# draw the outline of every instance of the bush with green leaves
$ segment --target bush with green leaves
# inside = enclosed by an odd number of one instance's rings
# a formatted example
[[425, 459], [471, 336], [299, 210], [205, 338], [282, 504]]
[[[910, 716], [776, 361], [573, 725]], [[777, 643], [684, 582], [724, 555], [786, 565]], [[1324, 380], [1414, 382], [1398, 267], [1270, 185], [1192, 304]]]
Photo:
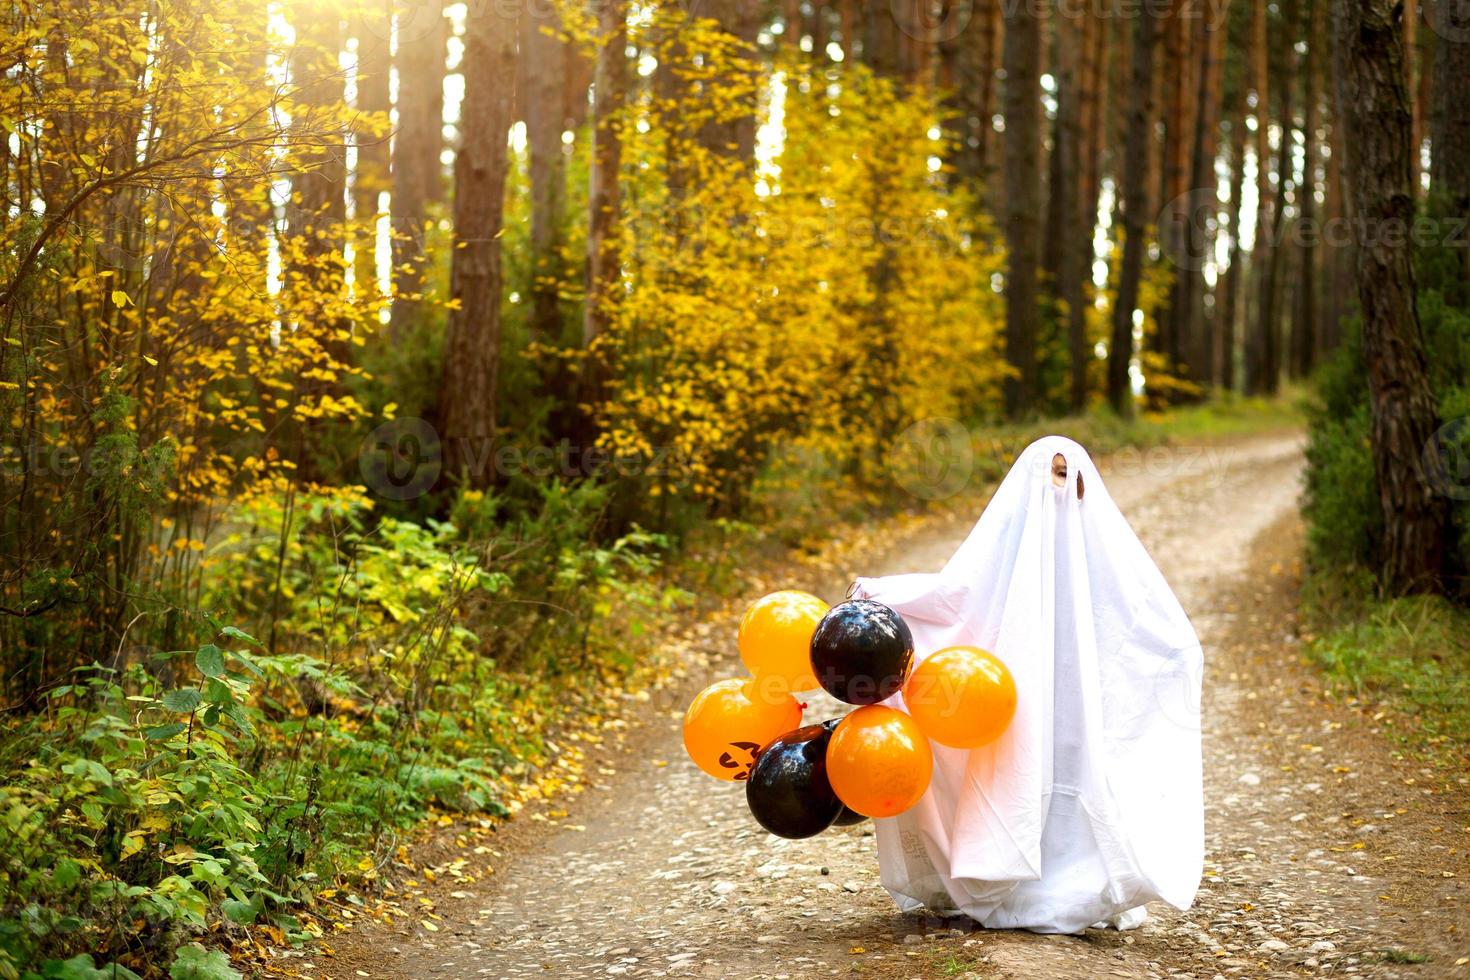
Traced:
[[51, 690], [46, 712], [7, 732], [6, 779], [0, 793], [0, 976], [15, 977], [23, 966], [41, 963], [41, 976], [89, 976], [90, 962], [75, 958], [51, 962], [45, 954], [80, 948], [123, 952], [150, 947], [173, 949], [190, 930], [202, 930], [217, 918], [242, 924], [290, 902], [259, 861], [280, 826], [273, 814], [283, 801], [245, 762], [256, 737], [250, 693], [276, 666], [270, 657], [246, 652], [255, 642], [245, 633], [228, 627], [193, 653], [195, 673], [190, 683], [166, 689], [144, 663], [119, 670], [98, 666], [78, 671], [74, 682]]
[[[356, 491], [285, 492], [240, 502], [226, 527], [211, 542], [198, 606], [250, 629], [208, 626], [209, 639], [190, 651], [120, 652], [49, 691], [42, 712], [6, 723], [0, 758], [0, 976], [89, 976], [87, 970], [169, 968], [173, 977], [228, 976], [228, 962], [186, 942], [206, 930], [268, 921], [290, 935], [305, 936], [297, 915], [322, 883], [352, 879], [393, 851], [396, 835], [434, 810], [505, 813], [508, 772], [523, 773], [546, 758], [542, 735], [567, 703], [565, 688], [582, 676], [635, 670], [647, 619], [688, 597], [656, 575], [666, 539], [635, 529], [608, 542], [596, 537], [607, 494], [590, 482], [538, 487], [534, 501], [467, 492], [457, 495], [447, 522], [382, 516]], [[202, 612], [181, 621], [214, 623]], [[113, 961], [97, 968], [90, 954]]]

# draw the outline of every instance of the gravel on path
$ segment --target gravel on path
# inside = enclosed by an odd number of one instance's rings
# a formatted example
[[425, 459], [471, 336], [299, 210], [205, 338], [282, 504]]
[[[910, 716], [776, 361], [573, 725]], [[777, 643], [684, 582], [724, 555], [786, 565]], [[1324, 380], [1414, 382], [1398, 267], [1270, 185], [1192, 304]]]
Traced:
[[[1300, 661], [1293, 611], [1301, 534], [1295, 516], [1302, 464], [1300, 435], [1285, 433], [1213, 445], [1121, 455], [1101, 462], [1109, 489], [1160, 565], [1204, 639], [1207, 665], [1204, 722], [1207, 817], [1207, 870], [1196, 905], [1185, 913], [1158, 907], [1140, 930], [1060, 937], [978, 930], [968, 920], [902, 915], [879, 885], [871, 822], [795, 842], [765, 834], [748, 815], [740, 786], [713, 782], [686, 759], [678, 735], [683, 695], [649, 698], [646, 730], [629, 736], [590, 789], [555, 810], [521, 815], [489, 855], [493, 874], [430, 896], [439, 922], [432, 932], [412, 920], [368, 924], [334, 940], [334, 956], [300, 963], [303, 975], [338, 978], [596, 977], [993, 977], [1470, 976], [1469, 818], [1463, 786], [1437, 789], [1392, 754], [1370, 724], [1327, 702]], [[780, 583], [822, 591], [835, 601], [852, 575], [938, 569], [970, 524], [950, 520], [901, 538], [886, 556], [853, 563], [841, 581]], [[690, 684], [737, 673], [733, 621], [718, 619], [701, 626], [706, 655], [690, 667]], [[807, 719], [839, 715], [846, 706], [814, 699]]]

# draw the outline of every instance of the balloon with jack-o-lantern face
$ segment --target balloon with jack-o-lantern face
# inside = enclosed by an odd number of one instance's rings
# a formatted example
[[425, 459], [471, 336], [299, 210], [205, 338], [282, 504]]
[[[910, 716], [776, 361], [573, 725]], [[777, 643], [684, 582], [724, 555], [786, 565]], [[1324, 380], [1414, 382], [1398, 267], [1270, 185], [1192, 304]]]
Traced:
[[684, 744], [692, 760], [706, 773], [726, 781], [746, 781], [759, 749], [779, 736], [800, 726], [802, 707], [789, 693], [773, 690], [750, 679], [729, 679], [712, 684], [695, 697], [686, 713], [683, 726]]

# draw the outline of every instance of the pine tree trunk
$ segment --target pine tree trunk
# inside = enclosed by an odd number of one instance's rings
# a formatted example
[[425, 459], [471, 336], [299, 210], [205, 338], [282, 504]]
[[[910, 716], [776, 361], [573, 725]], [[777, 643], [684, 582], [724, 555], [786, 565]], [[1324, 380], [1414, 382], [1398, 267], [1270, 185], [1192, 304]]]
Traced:
[[1214, 367], [1213, 382], [1223, 390], [1235, 390], [1237, 369], [1236, 346], [1236, 326], [1239, 318], [1240, 298], [1245, 278], [1243, 264], [1245, 255], [1241, 240], [1242, 200], [1245, 183], [1244, 169], [1245, 155], [1245, 116], [1242, 97], [1242, 108], [1232, 121], [1231, 152], [1232, 183], [1230, 194], [1230, 211], [1227, 219], [1231, 242], [1228, 267], [1217, 290], [1218, 301], [1213, 333], [1214, 352], [1212, 359]]
[[1246, 317], [1245, 369], [1245, 386], [1247, 394], [1258, 394], [1266, 390], [1268, 333], [1271, 316], [1270, 306], [1271, 286], [1269, 273], [1272, 229], [1273, 198], [1270, 176], [1269, 48], [1267, 30], [1267, 0], [1253, 0], [1251, 27], [1251, 87], [1255, 96], [1255, 151], [1257, 206], [1254, 235], [1250, 258], [1250, 268], [1256, 279], [1257, 297], [1254, 317]]
[[530, 292], [530, 331], [539, 342], [556, 344], [563, 339], [557, 286], [563, 274], [561, 231], [565, 193], [565, 169], [562, 136], [568, 128], [563, 90], [570, 58], [567, 44], [553, 34], [561, 25], [553, 7], [532, 5], [523, 15], [520, 45], [520, 81], [528, 147], [531, 210], [530, 245], [532, 276]]
[[[1195, 100], [1187, 89], [1188, 36], [1195, 19], [1186, 19], [1183, 7], [1173, 11], [1163, 25], [1163, 55], [1165, 67], [1160, 81], [1163, 89], [1162, 115], [1164, 126], [1159, 194], [1160, 208], [1156, 215], [1160, 244], [1165, 254], [1179, 259], [1184, 256], [1189, 225], [1194, 217], [1188, 210], [1191, 200], [1187, 193], [1185, 159], [1195, 135], [1192, 129], [1186, 130], [1187, 105]], [[1179, 372], [1182, 358], [1180, 328], [1182, 323], [1186, 269], [1176, 266], [1165, 307], [1159, 311], [1156, 347], [1168, 360], [1171, 372]]]
[[450, 293], [454, 304], [449, 316], [440, 409], [447, 473], [474, 488], [485, 488], [494, 482], [493, 450], [497, 404], [502, 278], [500, 236], [503, 229], [503, 206], [508, 160], [508, 132], [513, 119], [516, 70], [516, 19], [487, 15], [467, 18], [464, 39], [464, 99], [460, 108], [462, 141], [455, 158], [454, 227]]
[[830, 39], [830, 27], [827, 3], [822, 0], [809, 0], [808, 7], [811, 13], [803, 17], [803, 32], [812, 38], [812, 55], [820, 63], [827, 59], [826, 49]]
[[[700, 134], [700, 142], [715, 154], [732, 157], [754, 166], [755, 127], [757, 107], [755, 103], [756, 95], [753, 89], [747, 97], [747, 104], [741, 107], [744, 111], [730, 118], [712, 121], [703, 127]], [[742, 50], [735, 57], [741, 61], [746, 61], [754, 57], [755, 47], [761, 24], [761, 9], [759, 0], [722, 0], [722, 4], [710, 11], [726, 33], [734, 37]]]
[[1098, 221], [1098, 199], [1100, 194], [1107, 115], [1105, 108], [1109, 68], [1108, 42], [1112, 20], [1086, 15], [1083, 22], [1082, 39], [1084, 50], [1079, 86], [1079, 158], [1077, 172], [1078, 247], [1075, 252], [1076, 276], [1082, 298], [1080, 313], [1081, 347], [1078, 346], [1078, 324], [1069, 322], [1070, 373], [1069, 404], [1074, 413], [1086, 410], [1089, 396], [1088, 369], [1094, 359], [1092, 339], [1089, 332], [1088, 313], [1093, 295], [1094, 236]]
[[[1419, 147], [1421, 155], [1427, 137], [1432, 147], [1433, 140], [1430, 132], [1434, 98], [1434, 81], [1439, 44], [1435, 27], [1438, 14], [1437, 0], [1417, 0], [1416, 5], [1420, 23], [1416, 26], [1417, 48], [1415, 55], [1416, 69], [1413, 96], [1415, 119], [1415, 146]], [[1421, 185], [1417, 192], [1422, 196], [1423, 190]]]
[[439, 197], [442, 178], [440, 156], [443, 144], [442, 97], [449, 24], [435, 0], [423, 5], [400, 7], [397, 19], [397, 128], [392, 141], [392, 191], [391, 206], [395, 297], [391, 317], [391, 331], [400, 338], [419, 316], [428, 260], [425, 248], [425, 228], [429, 203]]
[[[625, 102], [628, 70], [626, 51], [626, 0], [614, 0], [602, 5], [599, 24], [600, 37], [595, 68], [595, 113], [589, 195], [588, 274], [583, 334], [584, 345], [589, 345], [604, 333], [610, 320], [610, 305], [621, 274], [621, 253], [619, 235], [621, 144], [617, 126]], [[600, 383], [594, 367], [586, 395], [590, 396], [600, 392]]]
[[1270, 259], [1261, 283], [1263, 365], [1261, 393], [1274, 397], [1279, 390], [1284, 350], [1282, 295], [1283, 283], [1287, 281], [1286, 266], [1292, 256], [1285, 243], [1287, 207], [1296, 182], [1293, 146], [1295, 80], [1297, 73], [1295, 45], [1286, 42], [1283, 47], [1281, 71], [1275, 89], [1279, 98], [1281, 141], [1276, 154], [1276, 186], [1277, 198], [1270, 241]]
[[1319, 334], [1315, 345], [1321, 356], [1338, 347], [1341, 339], [1341, 324], [1352, 303], [1352, 296], [1356, 291], [1353, 279], [1354, 255], [1348, 238], [1350, 216], [1342, 164], [1345, 153], [1342, 143], [1343, 123], [1335, 107], [1335, 94], [1328, 102], [1331, 118], [1328, 140], [1329, 154], [1326, 165], [1326, 192], [1324, 204], [1324, 242], [1328, 247], [1323, 251], [1324, 299], [1322, 314], [1318, 318]]
[[1420, 157], [1423, 144], [1422, 116], [1417, 99], [1418, 90], [1415, 83], [1416, 75], [1419, 18], [1420, 14], [1418, 0], [1402, 0], [1402, 36], [1404, 49], [1403, 58], [1406, 90], [1410, 100], [1411, 121], [1410, 188], [1417, 198], [1420, 191], [1422, 166]]
[[1056, 48], [1054, 75], [1058, 84], [1058, 108], [1054, 140], [1052, 196], [1057, 202], [1057, 297], [1066, 305], [1069, 370], [1068, 404], [1075, 413], [1085, 409], [1087, 393], [1086, 375], [1089, 358], [1086, 313], [1087, 281], [1090, 268], [1092, 226], [1081, 198], [1080, 168], [1082, 113], [1081, 84], [1086, 71], [1085, 50], [1087, 38], [1084, 23], [1055, 18]]
[[1115, 411], [1124, 417], [1132, 414], [1133, 402], [1130, 378], [1130, 366], [1133, 353], [1133, 316], [1137, 307], [1145, 246], [1145, 233], [1150, 222], [1148, 181], [1153, 119], [1154, 60], [1157, 37], [1154, 17], [1140, 16], [1136, 19], [1132, 61], [1130, 107], [1127, 123], [1122, 180], [1123, 185], [1121, 226], [1124, 234], [1124, 245], [1112, 322], [1112, 336], [1108, 354], [1108, 398]]
[[1006, 154], [1006, 195], [1005, 234], [1008, 251], [1008, 267], [1005, 279], [1006, 320], [1005, 343], [1007, 360], [1016, 374], [1006, 382], [1007, 415], [1015, 419], [1033, 410], [1037, 394], [1038, 274], [1042, 196], [1040, 168], [1042, 106], [1040, 99], [1041, 24], [1037, 10], [1027, 3], [1007, 6], [1003, 56], [1006, 79], [1004, 102]]
[[975, 0], [974, 22], [965, 32], [975, 34], [977, 64], [976, 73], [978, 83], [977, 102], [979, 113], [978, 125], [975, 132], [982, 185], [989, 201], [995, 199], [994, 185], [1001, 142], [995, 130], [994, 120], [997, 113], [997, 91], [996, 80], [1000, 64], [1004, 29], [1000, 0]]
[[[1442, 198], [1449, 215], [1470, 219], [1470, 0], [1435, 0], [1433, 10], [1435, 37], [1433, 104], [1431, 115], [1431, 188]], [[1464, 280], [1470, 281], [1470, 248], [1462, 248]]]
[[1402, 61], [1403, 49], [1394, 0], [1333, 0], [1338, 103], [1345, 113], [1346, 172], [1352, 186], [1357, 250], [1358, 295], [1362, 311], [1363, 352], [1369, 380], [1372, 449], [1384, 527], [1381, 562], [1384, 583], [1394, 592], [1441, 589], [1445, 542], [1449, 531], [1447, 501], [1430, 486], [1424, 467], [1424, 451], [1438, 424], [1436, 403], [1428, 382], [1423, 335], [1416, 308], [1416, 290], [1408, 230], [1414, 217], [1409, 162], [1412, 125]]
[[1088, 277], [1090, 281], [1092, 264], [1091, 239], [1097, 222], [1098, 200], [1101, 190], [1105, 148], [1108, 144], [1109, 122], [1109, 86], [1111, 62], [1110, 40], [1113, 19], [1089, 16], [1085, 22], [1090, 32], [1085, 34], [1090, 52], [1084, 62], [1086, 70], [1081, 85], [1080, 120], [1082, 145], [1079, 177], [1081, 182], [1079, 199], [1084, 210], [1088, 233]]
[[[357, 153], [353, 185], [354, 214], [357, 221], [364, 224], [365, 232], [356, 245], [356, 283], [359, 292], [376, 289], [377, 264], [376, 247], [376, 222], [371, 221], [379, 212], [381, 195], [389, 189], [390, 155], [390, 137], [385, 133], [362, 133], [355, 143]], [[357, 23], [356, 108], [359, 112], [386, 116], [391, 109], [390, 74], [391, 0], [364, 0]]]
[[329, 278], [328, 256], [343, 252], [342, 230], [346, 212], [345, 140], [335, 135], [323, 141], [320, 134], [332, 128], [323, 117], [344, 100], [345, 79], [337, 63], [343, 40], [336, 12], [303, 6], [295, 10], [297, 39], [290, 62], [292, 82], [297, 89], [297, 99], [309, 109], [293, 122], [293, 127], [304, 134], [305, 143], [298, 161], [300, 169], [292, 175], [292, 204], [287, 210], [290, 235], [302, 237], [306, 263], [292, 274], [308, 281], [322, 282]]
[[863, 6], [862, 43], [862, 61], [877, 75], [892, 78], [897, 77], [900, 70], [900, 34], [894, 11], [895, 5], [906, 0], [858, 0]]
[[1174, 323], [1171, 331], [1179, 344], [1179, 362], [1184, 376], [1206, 382], [1213, 377], [1214, 346], [1206, 336], [1203, 313], [1203, 299], [1206, 291], [1205, 268], [1214, 243], [1210, 233], [1218, 208], [1218, 192], [1215, 168], [1218, 146], [1220, 96], [1227, 4], [1216, 15], [1220, 21], [1202, 20], [1198, 26], [1201, 36], [1195, 46], [1200, 58], [1186, 209], [1187, 219], [1180, 241], [1187, 259], [1185, 268], [1180, 271], [1176, 302], [1170, 305]]
[[1319, 333], [1317, 291], [1318, 246], [1321, 235], [1318, 225], [1316, 194], [1319, 157], [1317, 133], [1320, 123], [1319, 105], [1322, 64], [1321, 54], [1326, 40], [1323, 28], [1323, 15], [1327, 0], [1304, 0], [1308, 6], [1307, 33], [1308, 50], [1304, 72], [1303, 144], [1304, 168], [1301, 191], [1298, 195], [1299, 221], [1304, 233], [1300, 237], [1301, 269], [1296, 292], [1298, 301], [1293, 323], [1291, 368], [1294, 378], [1304, 378], [1316, 363], [1316, 342]]
[[1066, 117], [1071, 117], [1071, 126], [1075, 133], [1077, 112], [1075, 86], [1079, 46], [1070, 20], [1058, 17], [1048, 21], [1042, 44], [1045, 60], [1040, 70], [1051, 76], [1056, 87], [1056, 106], [1051, 126], [1050, 150], [1046, 162], [1045, 211], [1041, 255], [1041, 268], [1052, 295], [1061, 300], [1064, 238], [1075, 233], [1073, 211], [1076, 188], [1061, 189], [1063, 179], [1075, 179], [1075, 168], [1070, 169], [1066, 156], [1070, 153], [1075, 156], [1075, 145], [1067, 147], [1063, 138]]
[[965, 187], [983, 187], [990, 175], [988, 159], [992, 133], [994, 78], [997, 66], [991, 45], [996, 33], [990, 20], [992, 12], [998, 11], [997, 0], [976, 0], [968, 23], [964, 29], [943, 38], [939, 44], [940, 70], [940, 86], [947, 91], [946, 107], [950, 113], [949, 126], [955, 147], [953, 163], [957, 180]]

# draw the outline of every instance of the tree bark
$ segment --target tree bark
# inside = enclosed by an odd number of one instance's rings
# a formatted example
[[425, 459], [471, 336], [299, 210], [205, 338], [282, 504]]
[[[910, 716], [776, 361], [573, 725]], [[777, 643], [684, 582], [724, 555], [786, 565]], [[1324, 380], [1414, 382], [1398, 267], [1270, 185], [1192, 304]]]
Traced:
[[321, 134], [332, 129], [320, 116], [334, 112], [344, 99], [345, 79], [337, 62], [343, 39], [336, 12], [302, 5], [295, 10], [297, 41], [289, 63], [298, 101], [309, 108], [292, 125], [305, 136], [298, 170], [292, 176], [292, 205], [288, 210], [289, 233], [302, 238], [306, 264], [292, 274], [313, 282], [325, 282], [329, 255], [343, 252], [342, 231], [346, 214], [345, 138], [322, 138]]
[[1178, 240], [1188, 261], [1177, 275], [1177, 287], [1170, 311], [1174, 322], [1170, 331], [1177, 345], [1176, 358], [1184, 377], [1207, 382], [1213, 377], [1214, 345], [1207, 339], [1203, 319], [1203, 301], [1206, 290], [1205, 271], [1213, 244], [1212, 229], [1219, 209], [1216, 170], [1225, 28], [1224, 18], [1228, 12], [1228, 1], [1218, 11], [1219, 22], [1200, 21], [1198, 85], [1186, 206], [1187, 222]]
[[1088, 237], [1088, 282], [1092, 279], [1092, 235], [1097, 227], [1098, 197], [1103, 191], [1103, 156], [1108, 134], [1108, 79], [1111, 60], [1109, 39], [1113, 28], [1113, 19], [1087, 16], [1082, 40], [1089, 48], [1083, 63], [1082, 86], [1080, 90], [1080, 125], [1082, 129], [1082, 162], [1079, 167], [1078, 177], [1082, 183], [1078, 196]]
[[829, 4], [821, 0], [810, 0], [808, 7], [811, 13], [802, 17], [802, 31], [812, 39], [812, 56], [820, 63], [827, 59], [827, 46], [830, 40]]
[[1418, 32], [1420, 13], [1418, 0], [1403, 0], [1402, 11], [1405, 83], [1410, 100], [1411, 120], [1410, 187], [1415, 196], [1419, 196], [1421, 185], [1421, 156], [1423, 144], [1423, 125], [1422, 108], [1418, 100], [1419, 90], [1416, 85], [1416, 66], [1420, 63], [1418, 55]]
[[[379, 213], [380, 195], [389, 190], [390, 156], [390, 138], [385, 132], [362, 132], [356, 142], [356, 160], [352, 194], [355, 220], [363, 224], [366, 233], [360, 236], [355, 257], [357, 289], [359, 293], [376, 291], [377, 262], [376, 249], [376, 223], [371, 220]], [[364, 0], [357, 23], [356, 108], [357, 112], [385, 116], [391, 111], [390, 79], [391, 56], [389, 42], [392, 24], [391, 0]]]
[[[1430, 132], [1434, 101], [1434, 82], [1439, 45], [1436, 34], [1437, 0], [1416, 0], [1420, 23], [1416, 26], [1417, 44], [1415, 63], [1417, 67], [1413, 97], [1415, 116], [1415, 145], [1419, 146], [1421, 153], [1427, 138], [1432, 148], [1433, 140]], [[1417, 191], [1422, 197], [1423, 189], [1421, 185]]]
[[570, 61], [568, 45], [553, 33], [561, 27], [554, 6], [533, 4], [523, 12], [519, 76], [528, 147], [531, 210], [530, 247], [532, 270], [530, 293], [530, 332], [539, 342], [556, 344], [562, 340], [558, 285], [563, 273], [561, 232], [565, 193], [565, 158], [561, 136], [570, 128], [563, 91]]
[[516, 20], [488, 14], [467, 19], [464, 37], [464, 97], [461, 108], [462, 141], [455, 158], [454, 245], [451, 262], [451, 297], [440, 411], [448, 476], [478, 489], [494, 483], [493, 450], [497, 404], [502, 278], [500, 241], [508, 151], [508, 131], [512, 121], [516, 71]]
[[995, 42], [999, 36], [996, 20], [999, 14], [999, 0], [974, 0], [970, 20], [964, 29], [940, 42], [941, 73], [940, 84], [950, 93], [947, 100], [952, 136], [956, 145], [954, 163], [957, 180], [962, 184], [986, 192], [991, 175], [991, 150], [993, 146], [994, 84], [998, 61]]
[[[1435, 0], [1432, 11], [1435, 40], [1433, 103], [1431, 115], [1431, 189], [1440, 196], [1451, 217], [1470, 218], [1470, 0]], [[1462, 279], [1470, 282], [1470, 249], [1463, 248]]]
[[1132, 61], [1130, 106], [1127, 123], [1122, 181], [1121, 226], [1125, 237], [1112, 323], [1112, 336], [1108, 354], [1108, 396], [1110, 404], [1119, 415], [1130, 416], [1133, 410], [1130, 368], [1133, 351], [1134, 312], [1137, 308], [1148, 221], [1149, 190], [1148, 181], [1153, 119], [1153, 73], [1157, 33], [1153, 16], [1140, 16], [1136, 19]]
[[1269, 48], [1266, 28], [1268, 0], [1253, 0], [1251, 27], [1251, 85], [1255, 98], [1254, 116], [1256, 124], [1254, 138], [1257, 202], [1254, 236], [1250, 258], [1250, 267], [1256, 278], [1257, 300], [1254, 317], [1246, 317], [1245, 370], [1245, 387], [1248, 394], [1258, 394], [1265, 390], [1267, 333], [1270, 319], [1269, 301], [1271, 285], [1269, 281], [1270, 239], [1272, 232], [1272, 191], [1270, 180]]
[[1056, 42], [1055, 73], [1058, 89], [1058, 105], [1054, 139], [1052, 197], [1056, 202], [1057, 250], [1056, 293], [1066, 307], [1069, 372], [1068, 404], [1075, 413], [1085, 409], [1087, 397], [1087, 368], [1090, 357], [1087, 333], [1086, 303], [1092, 244], [1092, 224], [1082, 197], [1081, 162], [1082, 99], [1080, 91], [1086, 71], [1087, 34], [1084, 23], [1072, 23], [1060, 16], [1054, 20]]
[[1040, 94], [1041, 24], [1034, 6], [1023, 3], [1007, 6], [1003, 57], [1006, 76], [1004, 103], [1006, 154], [1006, 195], [1005, 233], [1008, 250], [1008, 266], [1005, 281], [1006, 318], [1005, 345], [1007, 360], [1015, 374], [1006, 383], [1007, 415], [1015, 419], [1033, 410], [1037, 394], [1038, 370], [1036, 351], [1039, 317], [1037, 287], [1040, 240], [1038, 218], [1041, 213], [1040, 143], [1042, 111]]
[[[743, 111], [727, 118], [715, 120], [704, 126], [700, 134], [701, 143], [713, 153], [737, 159], [749, 166], [754, 166], [755, 127], [757, 110], [755, 86], [744, 96]], [[759, 0], [724, 0], [717, 8], [719, 14], [712, 13], [725, 31], [734, 37], [743, 49], [737, 60], [750, 68], [761, 23], [761, 9]]]
[[[1326, 165], [1326, 191], [1324, 205], [1324, 243], [1328, 246], [1322, 255], [1324, 279], [1323, 309], [1318, 321], [1320, 333], [1315, 345], [1322, 356], [1336, 348], [1341, 339], [1341, 322], [1348, 316], [1355, 288], [1353, 276], [1354, 255], [1347, 233], [1351, 217], [1343, 168], [1344, 149], [1342, 143], [1343, 126], [1341, 114], [1333, 107], [1327, 143], [1330, 151]], [[1335, 106], [1335, 95], [1328, 103], [1329, 107]]]
[[1440, 590], [1448, 526], [1448, 501], [1433, 490], [1425, 470], [1425, 450], [1438, 426], [1436, 403], [1428, 381], [1423, 335], [1416, 308], [1416, 289], [1408, 234], [1414, 216], [1409, 163], [1412, 123], [1402, 62], [1403, 49], [1394, 0], [1333, 0], [1338, 103], [1345, 114], [1346, 171], [1353, 189], [1359, 302], [1361, 306], [1363, 350], [1369, 382], [1372, 448], [1384, 529], [1381, 566], [1386, 586], [1393, 591]]
[[1284, 343], [1282, 289], [1287, 277], [1286, 266], [1293, 254], [1286, 244], [1286, 211], [1296, 182], [1294, 153], [1294, 95], [1297, 66], [1295, 44], [1284, 43], [1278, 83], [1273, 86], [1278, 94], [1281, 135], [1276, 157], [1276, 198], [1269, 249], [1269, 261], [1260, 282], [1262, 319], [1262, 358], [1261, 393], [1271, 396], [1278, 394], [1283, 365]]
[[899, 74], [901, 65], [900, 44], [900, 34], [894, 11], [895, 4], [906, 0], [857, 0], [863, 5], [862, 46], [862, 62], [878, 75], [895, 79]]
[[390, 327], [394, 335], [402, 337], [418, 318], [428, 261], [425, 246], [425, 228], [429, 203], [439, 198], [442, 179], [440, 155], [443, 147], [442, 97], [449, 26], [436, 0], [423, 5], [400, 7], [397, 19], [397, 128], [392, 141], [392, 180], [391, 219], [393, 231], [394, 296]]
[[[1193, 197], [1189, 192], [1186, 164], [1196, 133], [1187, 122], [1188, 108], [1200, 95], [1190, 98], [1188, 86], [1192, 26], [1197, 22], [1182, 7], [1173, 11], [1164, 24], [1164, 60], [1166, 67], [1161, 79], [1164, 96], [1162, 111], [1164, 130], [1159, 198], [1162, 206], [1155, 216], [1161, 246], [1165, 254], [1178, 258], [1184, 257], [1194, 213], [1189, 210]], [[1185, 285], [1188, 275], [1186, 268], [1176, 267], [1166, 303], [1158, 317], [1157, 350], [1167, 358], [1171, 373], [1182, 373], [1182, 325], [1185, 315]]]
[[[600, 37], [595, 66], [595, 112], [589, 194], [588, 273], [583, 331], [583, 345], [589, 345], [604, 333], [610, 321], [610, 306], [621, 275], [621, 253], [619, 236], [621, 141], [618, 129], [626, 96], [627, 76], [625, 0], [612, 0], [601, 6], [599, 25]], [[596, 370], [589, 361], [589, 384], [584, 394], [590, 398], [601, 389]]]
[[1232, 178], [1228, 224], [1231, 240], [1228, 267], [1217, 289], [1219, 298], [1213, 332], [1213, 378], [1216, 385], [1225, 390], [1235, 390], [1237, 369], [1236, 348], [1236, 327], [1239, 316], [1240, 297], [1244, 280], [1244, 253], [1241, 238], [1242, 200], [1245, 183], [1244, 170], [1245, 152], [1245, 116], [1243, 108], [1231, 123], [1231, 156]]
[[1301, 269], [1297, 285], [1297, 305], [1293, 322], [1291, 368], [1294, 378], [1304, 378], [1316, 364], [1316, 342], [1319, 333], [1317, 291], [1318, 247], [1321, 235], [1316, 199], [1320, 114], [1319, 110], [1322, 63], [1321, 53], [1324, 45], [1323, 14], [1327, 0], [1305, 0], [1308, 6], [1307, 31], [1308, 48], [1304, 74], [1303, 144], [1304, 168], [1301, 188], [1298, 194], [1299, 206]]

